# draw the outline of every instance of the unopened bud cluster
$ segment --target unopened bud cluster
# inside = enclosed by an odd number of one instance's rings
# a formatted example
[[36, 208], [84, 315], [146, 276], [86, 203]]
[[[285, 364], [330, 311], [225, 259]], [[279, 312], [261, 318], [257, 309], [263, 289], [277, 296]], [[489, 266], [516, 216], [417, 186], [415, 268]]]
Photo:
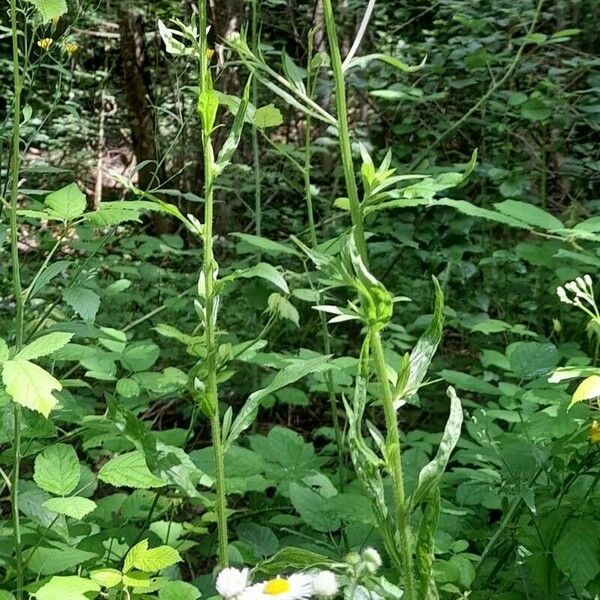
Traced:
[[578, 307], [595, 318], [600, 317], [594, 296], [593, 283], [591, 276], [586, 274], [581, 277], [578, 277], [574, 280], [567, 283], [563, 286], [557, 287], [557, 294], [561, 302]]

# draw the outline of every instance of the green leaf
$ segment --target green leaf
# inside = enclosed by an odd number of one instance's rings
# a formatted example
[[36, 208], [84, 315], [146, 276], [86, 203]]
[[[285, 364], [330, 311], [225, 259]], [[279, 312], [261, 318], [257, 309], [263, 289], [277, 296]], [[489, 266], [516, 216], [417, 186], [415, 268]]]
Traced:
[[250, 268], [238, 270], [222, 279], [225, 281], [240, 278], [248, 279], [256, 277], [264, 279], [270, 282], [277, 287], [282, 290], [285, 294], [289, 294], [289, 289], [285, 280], [277, 268], [270, 264], [262, 262]]
[[63, 498], [52, 498], [44, 502], [43, 506], [51, 511], [80, 520], [84, 518], [88, 514], [94, 510], [97, 506], [95, 502], [87, 498], [74, 496]]
[[55, 278], [60, 275], [66, 278], [66, 272], [71, 265], [71, 261], [63, 260], [59, 260], [49, 265], [41, 274], [31, 289], [29, 294], [29, 298], [33, 298], [49, 283]]
[[51, 493], [62, 496], [69, 494], [74, 490], [79, 482], [81, 470], [77, 455], [73, 446], [65, 444], [57, 444], [47, 448], [36, 457], [34, 467], [34, 479], [38, 487]]
[[91, 596], [87, 594], [100, 592], [100, 586], [96, 583], [88, 579], [77, 576], [65, 576], [63, 577], [54, 577], [37, 591], [34, 595], [37, 600], [76, 600], [90, 600]]
[[34, 5], [41, 15], [44, 22], [47, 22], [60, 17], [68, 11], [67, 5], [65, 0], [26, 0], [30, 3]]
[[279, 542], [276, 536], [270, 528], [254, 523], [241, 523], [236, 529], [236, 534], [239, 540], [253, 549], [257, 556], [265, 557], [273, 555], [279, 548]]
[[596, 520], [585, 518], [571, 520], [565, 525], [562, 535], [553, 547], [553, 555], [557, 566], [570, 578], [577, 588], [584, 589], [589, 582], [600, 574], [600, 526]]
[[158, 594], [159, 600], [196, 600], [201, 597], [200, 591], [194, 586], [192, 584], [181, 581], [167, 581], [162, 584]]
[[108, 588], [114, 587], [122, 582], [122, 575], [120, 571], [116, 569], [110, 568], [104, 568], [96, 570], [90, 572], [90, 578], [97, 583], [103, 587]]
[[503, 393], [495, 386], [486, 382], [479, 378], [468, 374], [452, 370], [442, 370], [440, 373], [444, 380], [460, 389], [468, 391], [490, 395], [500, 395]]
[[276, 575], [286, 571], [301, 571], [329, 564], [328, 558], [324, 555], [301, 548], [291, 547], [286, 547], [278, 552], [271, 558], [259, 564], [255, 567], [255, 571], [262, 573], [268, 576]]
[[27, 554], [27, 565], [29, 570], [37, 575], [55, 575], [66, 571], [84, 563], [98, 558], [97, 554], [74, 547], [66, 543], [56, 542], [49, 542], [50, 546], [41, 546], [34, 549]]
[[434, 459], [421, 469], [419, 474], [417, 487], [411, 500], [411, 505], [413, 508], [421, 502], [431, 494], [432, 490], [438, 483], [447, 466], [451, 454], [459, 440], [463, 421], [463, 414], [461, 402], [451, 386], [448, 390], [448, 395], [450, 399], [450, 413], [442, 437], [438, 450]]
[[135, 372], [145, 371], [152, 367], [158, 359], [160, 354], [160, 348], [155, 344], [149, 341], [145, 341], [132, 344], [127, 346], [121, 358], [121, 362], [126, 369]]
[[51, 193], [46, 197], [45, 202], [49, 209], [50, 214], [66, 221], [71, 221], [83, 215], [86, 209], [87, 204], [85, 195], [81, 191], [77, 185], [73, 183], [61, 189]]
[[93, 291], [87, 288], [80, 287], [68, 288], [63, 293], [63, 300], [84, 320], [88, 320], [93, 321], [95, 318], [100, 306], [100, 297]]
[[14, 359], [5, 362], [3, 366], [3, 380], [8, 394], [19, 404], [44, 415], [48, 418], [50, 411], [59, 403], [53, 395], [53, 391], [62, 391], [62, 384], [45, 370], [31, 362], [21, 359]]
[[509, 360], [511, 370], [514, 374], [523, 379], [532, 379], [547, 374], [555, 368], [560, 360], [560, 356], [556, 347], [551, 343], [529, 342], [516, 342], [507, 347], [506, 354]]
[[289, 489], [290, 499], [294, 507], [304, 522], [310, 527], [320, 532], [328, 532], [337, 531], [340, 527], [340, 520], [337, 515], [329, 514], [327, 510], [328, 499], [307, 486], [292, 482]]
[[125, 558], [123, 572], [126, 573], [134, 569], [148, 573], [153, 573], [161, 570], [173, 565], [182, 560], [177, 550], [169, 546], [165, 545], [150, 549], [148, 549], [148, 540], [144, 539], [129, 550]]
[[272, 127], [276, 127], [282, 124], [283, 120], [281, 112], [272, 103], [256, 110], [253, 118], [254, 124], [257, 128], [262, 129]]
[[331, 368], [329, 362], [332, 355], [327, 355], [305, 360], [295, 360], [278, 372], [268, 386], [251, 394], [233, 422], [228, 437], [224, 444], [224, 452], [234, 443], [242, 432], [249, 427], [254, 420], [258, 409], [262, 400], [269, 395], [276, 391], [296, 382], [307, 375], [316, 373]]
[[8, 359], [9, 355], [9, 349], [7, 344], [5, 340], [0, 338], [0, 365], [1, 365]]
[[142, 489], [148, 489], [165, 486], [165, 484], [162, 480], [154, 475], [149, 469], [143, 454], [139, 451], [134, 451], [113, 458], [102, 467], [97, 475], [99, 479], [116, 487], [128, 487]]
[[582, 401], [594, 399], [600, 396], [600, 376], [596, 375], [592, 375], [581, 382], [573, 394], [570, 405], [571, 406]]
[[521, 115], [526, 119], [532, 121], [543, 121], [548, 119], [552, 114], [552, 108], [539, 98], [534, 97], [529, 99], [529, 100], [521, 105]]
[[554, 216], [542, 209], [532, 204], [525, 202], [513, 200], [504, 200], [506, 201], [494, 204], [495, 209], [508, 216], [519, 220], [535, 228], [547, 230], [560, 229], [564, 227], [562, 222]]
[[[285, 254], [300, 256], [302, 255], [292, 247], [286, 244], [255, 235], [242, 233], [234, 233], [233, 235], [241, 241], [238, 248], [239, 253], [243, 251], [242, 248], [243, 244], [247, 244], [253, 248], [259, 249], [261, 253], [275, 256]], [[243, 250], [247, 252], [247, 248]]]
[[73, 333], [58, 332], [54, 332], [38, 338], [28, 344], [20, 351], [16, 354], [15, 359], [30, 360], [49, 355], [65, 346], [73, 337]]

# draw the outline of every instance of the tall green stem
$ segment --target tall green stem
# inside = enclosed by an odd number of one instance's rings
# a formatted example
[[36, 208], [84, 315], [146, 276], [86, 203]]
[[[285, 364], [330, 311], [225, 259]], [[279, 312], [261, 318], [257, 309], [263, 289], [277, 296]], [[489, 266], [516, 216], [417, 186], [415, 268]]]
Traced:
[[358, 250], [364, 263], [368, 265], [368, 255], [361, 208], [356, 181], [352, 155], [347, 114], [346, 91], [342, 63], [339, 47], [336, 27], [331, 0], [323, 0], [323, 9], [335, 87], [336, 106], [340, 151], [343, 166], [352, 222], [355, 230], [356, 242]]
[[[380, 332], [372, 329], [370, 335], [377, 375], [381, 387], [387, 434], [387, 446], [389, 450], [388, 465], [394, 485], [394, 493], [396, 508], [396, 524], [402, 562], [406, 600], [417, 600], [415, 594], [410, 528], [408, 519], [405, 495], [399, 432], [396, 413], [393, 404], [393, 396], [387, 376], [387, 371]], [[365, 265], [368, 265], [368, 253], [352, 155], [348, 122], [346, 92], [343, 70], [331, 0], [323, 0], [324, 17], [330, 52], [331, 66], [334, 77], [339, 141], [350, 210], [357, 248]]]
[[[20, 134], [22, 79], [20, 71], [18, 41], [18, 29], [16, 0], [10, 2], [12, 38], [13, 68], [14, 100], [13, 109], [13, 125], [10, 170], [11, 183], [10, 228], [12, 275], [16, 308], [15, 325], [15, 349], [19, 352], [23, 343], [23, 331], [24, 303], [20, 275], [20, 268], [18, 248], [18, 232], [17, 211], [18, 187], [20, 167]], [[19, 484], [21, 453], [21, 414], [20, 405], [14, 402], [14, 437], [13, 441], [14, 455], [10, 496], [13, 523], [17, 581], [16, 600], [22, 600], [24, 581], [19, 506]]]
[[[204, 248], [203, 265], [205, 310], [204, 314], [205, 322], [206, 367], [207, 377], [205, 393], [207, 402], [211, 412], [211, 431], [215, 463], [215, 484], [217, 499], [216, 510], [218, 533], [218, 560], [221, 567], [228, 567], [228, 547], [227, 510], [225, 486], [224, 454], [222, 440], [222, 433], [218, 400], [217, 369], [216, 359], [218, 350], [215, 337], [216, 319], [215, 293], [216, 263], [214, 258], [213, 243], [214, 171], [215, 173], [214, 156], [211, 138], [213, 124], [203, 122], [202, 132], [204, 173], [204, 189], [205, 209], [203, 231], [203, 244]], [[212, 91], [207, 54], [207, 41], [206, 37], [207, 23], [206, 0], [200, 0], [199, 5], [200, 39], [200, 93]]]
[[416, 600], [413, 570], [413, 560], [411, 548], [411, 536], [408, 518], [404, 486], [403, 472], [399, 431], [396, 412], [393, 403], [393, 395], [389, 384], [385, 359], [379, 331], [372, 330], [370, 335], [374, 358], [376, 372], [381, 388], [387, 435], [386, 445], [388, 450], [387, 460], [393, 483], [400, 555], [402, 559], [406, 600]]
[[[311, 161], [312, 155], [311, 150], [312, 116], [307, 112], [305, 122], [303, 180], [311, 246], [316, 250], [318, 245], [311, 188]], [[331, 372], [327, 371], [325, 377], [328, 393], [338, 457], [339, 485], [341, 490], [345, 488], [343, 437], [338, 411], [338, 402]], [[331, 343], [327, 320], [324, 313], [319, 311], [319, 319], [324, 351], [327, 355], [331, 354]], [[313, 45], [312, 33], [309, 37], [309, 46], [306, 84], [307, 96], [312, 99], [314, 87], [314, 82], [311, 64]]]
[[[262, 236], [262, 200], [261, 177], [258, 132], [257, 127], [252, 127], [252, 140], [254, 179], [255, 205], [255, 232], [257, 236]], [[258, 0], [252, 0], [251, 11], [251, 25], [252, 51], [256, 53], [258, 49]], [[255, 77], [252, 82], [252, 102], [255, 108], [257, 107], [258, 95], [258, 81]]]

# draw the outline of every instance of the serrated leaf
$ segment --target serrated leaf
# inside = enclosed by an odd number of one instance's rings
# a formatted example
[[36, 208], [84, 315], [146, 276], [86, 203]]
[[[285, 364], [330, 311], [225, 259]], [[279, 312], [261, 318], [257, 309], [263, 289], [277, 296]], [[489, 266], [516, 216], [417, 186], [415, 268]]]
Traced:
[[593, 579], [600, 574], [600, 527], [597, 521], [587, 518], [570, 521], [566, 524], [559, 539], [553, 547], [553, 554], [556, 564], [573, 582], [577, 587], [582, 589]]
[[39, 412], [47, 418], [50, 412], [58, 403], [57, 399], [53, 396], [53, 392], [62, 390], [62, 384], [49, 373], [35, 364], [23, 359], [14, 359], [5, 362], [3, 366], [3, 380], [7, 392], [15, 402], [32, 410]]
[[60, 218], [66, 221], [72, 221], [83, 215], [86, 209], [87, 204], [85, 195], [81, 191], [77, 185], [73, 183], [61, 189], [51, 193], [46, 197], [45, 202], [49, 209], [51, 214]]
[[80, 465], [75, 450], [72, 446], [65, 444], [57, 444], [47, 448], [36, 457], [34, 465], [34, 480], [38, 487], [51, 493], [62, 496], [69, 494], [74, 490], [79, 482], [81, 471]]
[[68, 288], [63, 293], [63, 300], [84, 320], [94, 320], [99, 309], [100, 305], [100, 297], [92, 290], [82, 287]]
[[90, 600], [90, 596], [85, 595], [100, 591], [100, 586], [91, 580], [76, 576], [65, 576], [63, 577], [54, 577], [47, 583], [40, 588], [34, 595], [37, 600], [64, 600], [67, 598], [70, 600]]
[[[84, 563], [98, 558], [98, 554], [75, 547], [66, 543], [56, 542], [49, 542], [50, 546], [41, 546], [33, 549], [27, 553], [27, 565], [29, 570], [37, 575], [56, 575], [64, 572]], [[58, 517], [55, 513], [53, 517]]]
[[30, 3], [34, 5], [41, 15], [44, 22], [47, 22], [60, 17], [68, 11], [66, 0], [26, 0]]
[[40, 337], [29, 343], [16, 354], [15, 359], [30, 360], [49, 355], [65, 346], [73, 337], [73, 333], [59, 332], [54, 332]]
[[87, 498], [74, 496], [63, 498], [52, 498], [44, 502], [43, 506], [52, 511], [75, 519], [80, 520], [95, 509], [97, 505], [95, 502]]
[[149, 549], [147, 539], [140, 542], [130, 549], [125, 558], [123, 572], [127, 573], [133, 569], [137, 569], [146, 573], [154, 573], [173, 565], [182, 560], [179, 552], [170, 546], [164, 545]]
[[153, 474], [149, 469], [143, 454], [139, 451], [134, 451], [113, 458], [101, 468], [98, 474], [99, 479], [116, 487], [128, 487], [142, 489], [148, 489], [165, 486], [164, 482]]

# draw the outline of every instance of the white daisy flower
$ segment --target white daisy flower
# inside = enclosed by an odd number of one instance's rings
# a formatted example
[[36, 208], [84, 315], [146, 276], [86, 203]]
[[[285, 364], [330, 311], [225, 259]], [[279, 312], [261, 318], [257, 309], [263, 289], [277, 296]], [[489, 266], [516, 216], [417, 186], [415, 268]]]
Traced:
[[256, 584], [249, 587], [240, 595], [239, 600], [308, 600], [314, 593], [314, 585], [312, 575], [297, 573], [285, 578], [279, 576], [273, 579]]
[[334, 573], [330, 571], [320, 571], [313, 576], [314, 593], [321, 598], [332, 598], [336, 596], [339, 589], [336, 577]]
[[237, 599], [240, 594], [247, 588], [249, 581], [249, 569], [247, 568], [241, 570], [231, 567], [222, 570], [218, 575], [216, 581], [216, 590], [222, 597], [228, 600], [232, 600]]

